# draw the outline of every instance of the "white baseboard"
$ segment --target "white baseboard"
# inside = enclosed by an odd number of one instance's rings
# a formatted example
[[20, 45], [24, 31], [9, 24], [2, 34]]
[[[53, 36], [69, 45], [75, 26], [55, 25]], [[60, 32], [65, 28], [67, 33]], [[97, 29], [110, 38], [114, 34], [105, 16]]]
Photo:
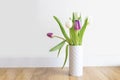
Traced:
[[84, 66], [120, 66], [120, 56], [106, 56], [108, 55], [104, 56], [100, 55], [102, 56], [85, 56], [84, 59]]
[[[29, 58], [25, 57], [27, 58], [0, 58], [0, 67], [61, 67], [63, 63], [64, 59], [60, 58]], [[84, 66], [120, 66], [120, 56], [88, 56], [84, 58]], [[68, 61], [67, 63], [67, 68], [68, 66]]]
[[38, 57], [33, 58], [29, 57], [31, 58], [25, 57], [23, 58], [19, 57], [17, 58], [0, 58], [0, 67], [59, 67], [63, 64], [62, 63], [61, 59], [57, 58], [36, 58]]

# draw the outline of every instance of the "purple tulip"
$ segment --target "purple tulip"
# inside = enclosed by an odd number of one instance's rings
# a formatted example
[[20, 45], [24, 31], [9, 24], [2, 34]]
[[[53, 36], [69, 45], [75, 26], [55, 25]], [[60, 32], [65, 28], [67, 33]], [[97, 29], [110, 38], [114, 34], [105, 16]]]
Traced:
[[53, 37], [53, 33], [47, 33], [47, 36], [51, 38]]
[[81, 28], [81, 26], [79, 20], [75, 20], [74, 25], [74, 30], [80, 30]]

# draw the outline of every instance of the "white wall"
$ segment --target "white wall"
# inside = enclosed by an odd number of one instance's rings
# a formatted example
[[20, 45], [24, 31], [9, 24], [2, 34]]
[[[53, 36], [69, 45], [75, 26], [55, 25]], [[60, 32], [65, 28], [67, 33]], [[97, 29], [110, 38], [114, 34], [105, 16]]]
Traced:
[[[52, 17], [54, 15], [58, 16], [62, 21], [64, 23], [67, 19], [71, 15], [73, 11], [82, 13], [83, 17], [88, 16], [89, 18], [90, 24], [85, 33], [84, 38], [83, 47], [84, 45], [84, 57], [85, 65], [94, 65], [100, 62], [101, 65], [104, 60], [109, 65], [115, 64], [113, 65], [120, 65], [120, 49], [119, 51], [120, 45], [120, 35], [119, 37], [120, 31], [119, 32], [120, 27], [119, 20], [120, 19], [119, 0], [1, 0], [0, 3], [0, 58], [4, 60], [3, 58], [15, 58], [15, 59], [19, 57], [21, 59], [26, 57], [29, 58], [51, 58], [55, 59], [56, 55], [56, 52], [51, 53], [50, 54], [49, 49], [54, 45], [61, 41], [57, 39], [49, 39], [46, 35], [47, 32], [52, 32], [58, 35], [61, 35], [61, 33], [58, 26]], [[63, 58], [64, 54], [64, 50], [63, 49], [62, 53], [60, 60]], [[6, 60], [9, 61], [11, 60]]]

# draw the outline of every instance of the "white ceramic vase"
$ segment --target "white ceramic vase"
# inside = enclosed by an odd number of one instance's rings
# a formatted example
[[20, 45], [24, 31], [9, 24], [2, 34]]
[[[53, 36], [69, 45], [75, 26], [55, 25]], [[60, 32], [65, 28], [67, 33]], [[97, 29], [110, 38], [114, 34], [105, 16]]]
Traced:
[[82, 46], [69, 46], [69, 75], [72, 76], [78, 76], [79, 77], [83, 75], [83, 50]]

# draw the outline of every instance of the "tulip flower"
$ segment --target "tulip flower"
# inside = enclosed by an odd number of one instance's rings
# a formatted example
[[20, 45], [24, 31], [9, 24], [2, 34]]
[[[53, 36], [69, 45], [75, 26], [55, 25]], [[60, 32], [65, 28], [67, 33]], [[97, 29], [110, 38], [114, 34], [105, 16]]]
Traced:
[[47, 33], [47, 35], [48, 37], [53, 38], [53, 33]]
[[81, 26], [79, 20], [75, 20], [74, 25], [74, 30], [80, 30], [81, 28]]
[[55, 35], [52, 34], [54, 33], [47, 33], [47, 36], [51, 38], [55, 37], [60, 39], [65, 40], [65, 39], [59, 36]]
[[72, 22], [73, 21], [69, 20], [65, 23], [65, 25], [67, 28], [71, 28], [72, 26]]

